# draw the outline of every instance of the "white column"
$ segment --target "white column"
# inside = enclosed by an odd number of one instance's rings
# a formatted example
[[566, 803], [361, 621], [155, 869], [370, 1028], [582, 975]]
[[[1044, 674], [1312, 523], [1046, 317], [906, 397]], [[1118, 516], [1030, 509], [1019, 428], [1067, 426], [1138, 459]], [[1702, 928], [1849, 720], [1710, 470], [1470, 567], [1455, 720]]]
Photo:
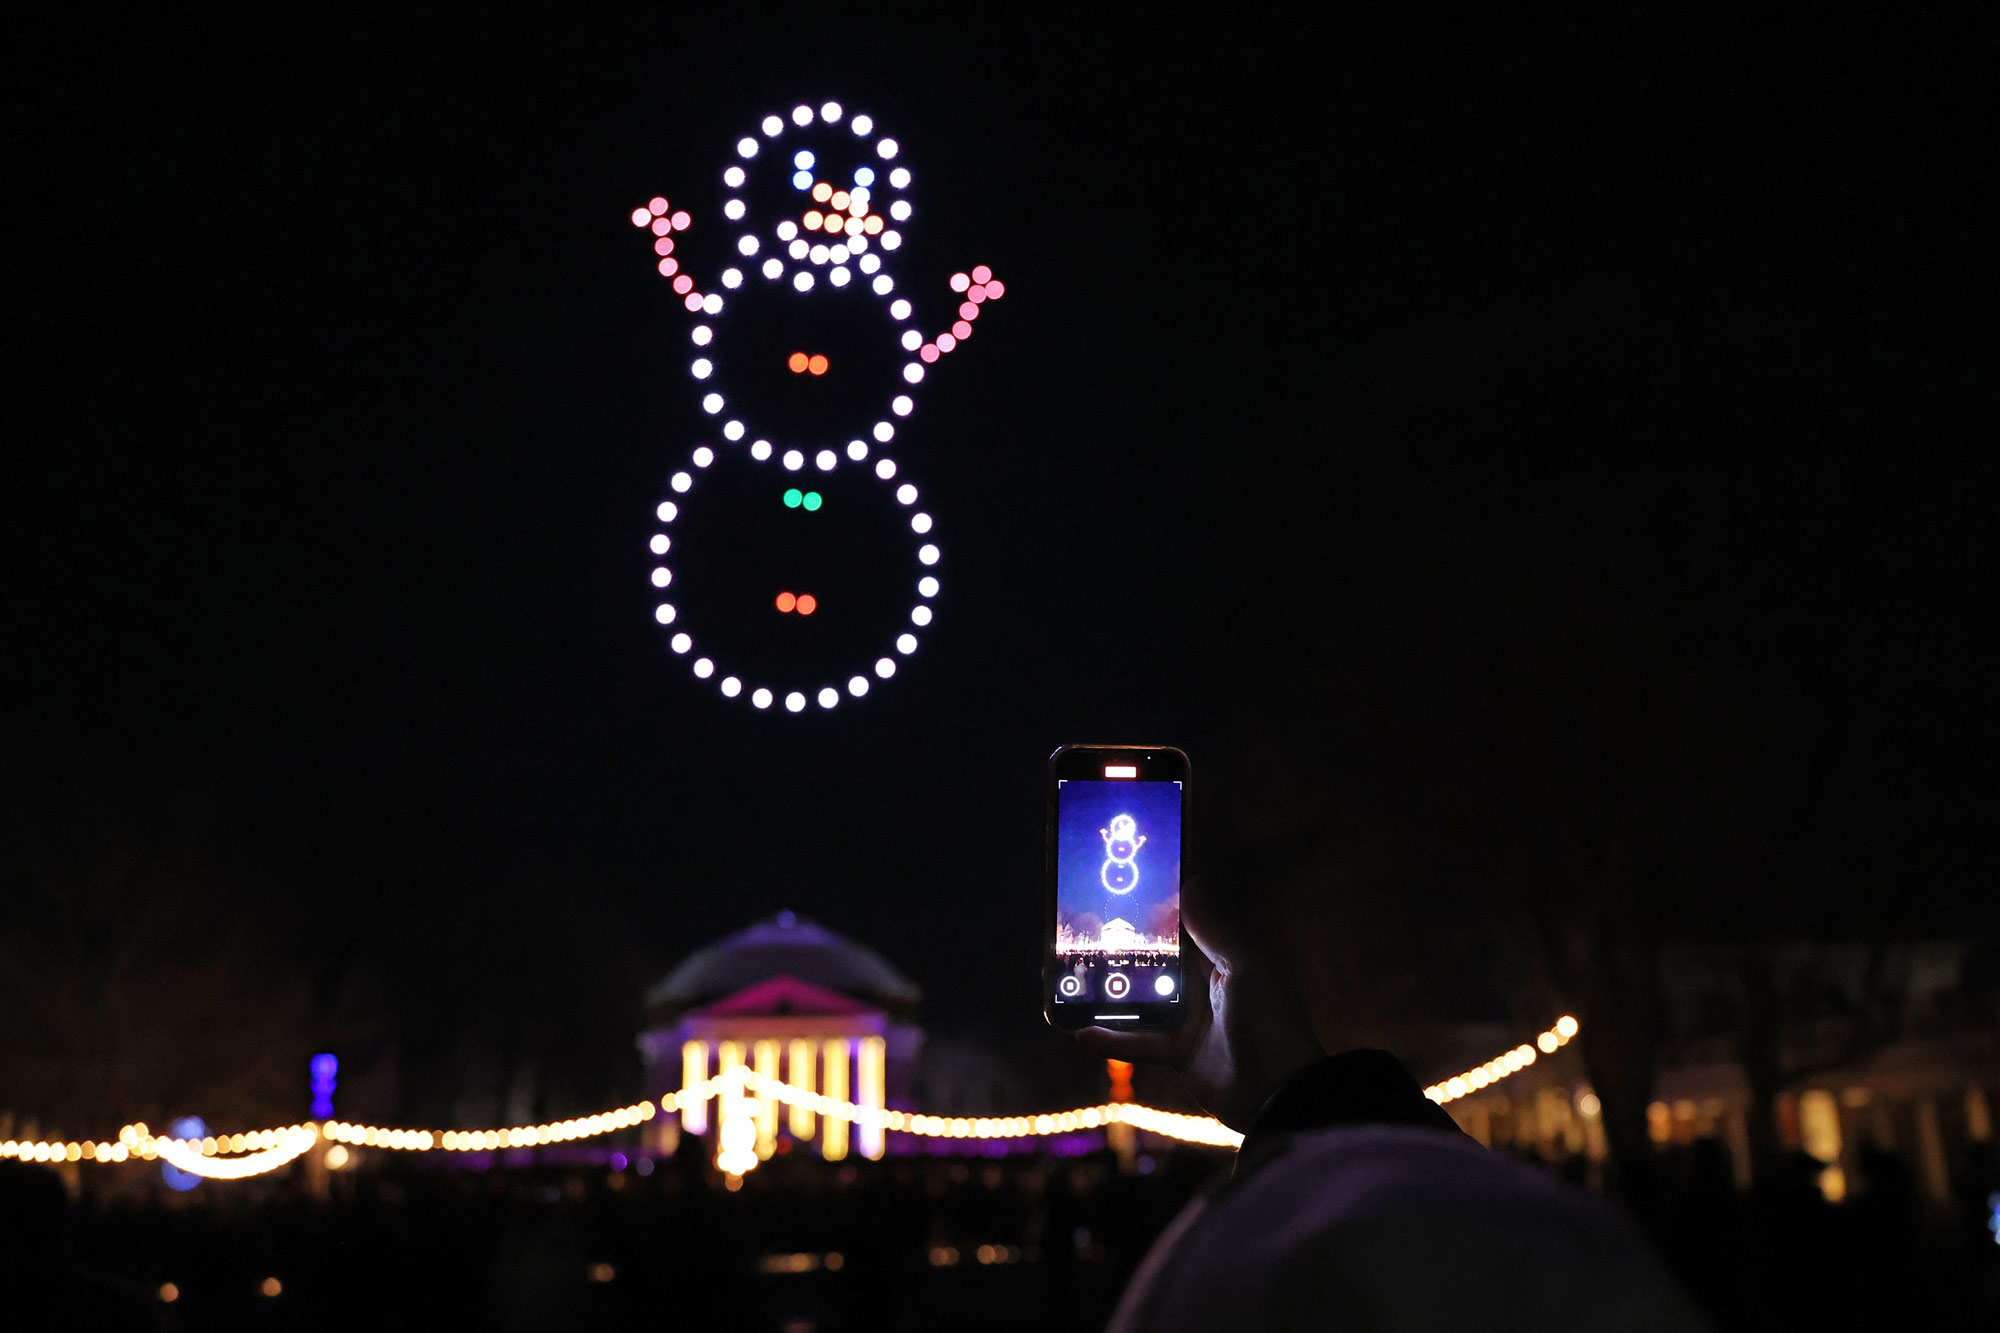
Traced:
[[[683, 1043], [682, 1054], [683, 1059], [682, 1088], [687, 1089], [707, 1078], [708, 1048], [706, 1041], [692, 1040]], [[685, 1132], [697, 1136], [705, 1133], [708, 1120], [707, 1103], [705, 1099], [681, 1107], [681, 1123]]]
[[[863, 1108], [880, 1111], [885, 1105], [886, 1043], [882, 1037], [871, 1036], [861, 1039], [857, 1054], [857, 1100]], [[886, 1135], [880, 1120], [877, 1116], [872, 1121], [857, 1121], [857, 1146], [861, 1154], [873, 1160], [881, 1159], [885, 1150]]]

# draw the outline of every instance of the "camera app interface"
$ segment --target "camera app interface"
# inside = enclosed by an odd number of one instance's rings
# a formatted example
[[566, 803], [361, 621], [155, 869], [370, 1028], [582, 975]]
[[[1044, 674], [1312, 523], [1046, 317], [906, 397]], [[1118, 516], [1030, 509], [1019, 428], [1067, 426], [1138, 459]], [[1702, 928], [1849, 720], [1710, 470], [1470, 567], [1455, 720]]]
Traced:
[[1123, 1005], [1180, 1001], [1179, 902], [1181, 859], [1181, 783], [1175, 782], [1066, 780], [1059, 784], [1057, 810], [1056, 954], [1058, 967], [1052, 1002], [1099, 1006], [1109, 1018]]

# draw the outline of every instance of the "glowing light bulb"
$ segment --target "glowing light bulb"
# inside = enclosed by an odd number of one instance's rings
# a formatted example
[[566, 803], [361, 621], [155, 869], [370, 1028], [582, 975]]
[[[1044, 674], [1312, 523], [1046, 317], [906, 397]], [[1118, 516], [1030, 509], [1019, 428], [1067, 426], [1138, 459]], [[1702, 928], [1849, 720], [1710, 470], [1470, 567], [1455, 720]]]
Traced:
[[711, 415], [719, 413], [724, 405], [724, 398], [718, 393], [711, 393], [704, 396], [702, 403], [703, 410]]
[[898, 190], [907, 188], [911, 180], [911, 172], [905, 167], [898, 166], [890, 171], [890, 185]]
[[933, 612], [928, 606], [919, 605], [911, 609], [911, 622], [920, 627], [926, 627], [932, 622]]
[[814, 278], [811, 272], [803, 270], [794, 275], [793, 282], [795, 289], [801, 292], [809, 291], [814, 284]]
[[685, 472], [676, 472], [670, 479], [670, 486], [676, 493], [686, 493], [692, 486], [692, 476]]
[[829, 280], [836, 287], [845, 287], [849, 282], [851, 277], [850, 270], [843, 266], [837, 266], [830, 271]]
[[894, 437], [894, 426], [887, 422], [877, 422], [872, 429], [872, 434], [875, 440], [880, 443], [888, 443]]
[[745, 234], [738, 239], [737, 248], [742, 255], [749, 256], [756, 254], [760, 245], [756, 236], [749, 234]]
[[661, 588], [667, 587], [671, 581], [671, 571], [666, 567], [657, 567], [652, 571], [651, 580], [654, 586]]
[[837, 465], [839, 457], [831, 450], [820, 450], [815, 457], [815, 464], [821, 471], [832, 471]]
[[783, 275], [783, 263], [778, 259], [774, 257], [766, 260], [762, 266], [762, 273], [768, 279], [775, 279]]
[[913, 409], [913, 401], [908, 395], [899, 395], [891, 402], [892, 412], [899, 416], [908, 416]]
[[[700, 446], [692, 453], [692, 460], [696, 466], [705, 468], [714, 461], [714, 451], [706, 446]], [[739, 425], [741, 424], [732, 422], [731, 425]], [[740, 427], [738, 432], [740, 436]]]
[[775, 600], [776, 609], [781, 613], [789, 614], [795, 611], [798, 599], [794, 594], [788, 591], [782, 591], [777, 596]]
[[829, 100], [820, 107], [819, 112], [821, 118], [829, 124], [836, 123], [840, 120], [843, 114], [843, 109], [839, 103]]
[[851, 696], [858, 698], [866, 695], [870, 686], [865, 676], [857, 675], [850, 678], [846, 685]]
[[630, 216], [633, 224], [638, 227], [644, 227], [649, 226], [652, 216], [647, 208], [641, 207], [634, 210]]
[[939, 582], [935, 577], [927, 575], [920, 579], [917, 586], [921, 596], [928, 598], [936, 596], [940, 587]]
[[663, 502], [656, 508], [656, 515], [660, 521], [670, 523], [677, 517], [677, 505], [671, 502]]
[[789, 488], [783, 494], [782, 501], [787, 508], [798, 508], [803, 500], [803, 493], [797, 488]]
[[809, 258], [809, 243], [802, 239], [793, 239], [788, 247], [788, 255], [795, 260], [803, 260]]
[[768, 689], [760, 687], [753, 692], [751, 699], [753, 706], [760, 710], [766, 709], [771, 705], [773, 698], [772, 692]]
[[936, 564], [940, 557], [939, 548], [933, 544], [926, 544], [919, 549], [918, 556], [921, 563], [927, 566]]
[[699, 678], [706, 679], [712, 675], [715, 668], [711, 659], [705, 657], [696, 659], [693, 665], [693, 672]]
[[846, 454], [851, 461], [858, 462], [863, 461], [868, 455], [868, 445], [860, 440], [851, 440], [846, 447]]
[[750, 453], [753, 459], [759, 462], [767, 461], [772, 455], [772, 447], [768, 441], [759, 440], [752, 443]]
[[689, 651], [692, 645], [692, 637], [683, 632], [674, 634], [670, 644], [673, 652], [683, 655]]
[[893, 279], [885, 273], [878, 273], [871, 281], [871, 288], [878, 295], [885, 295], [892, 291], [894, 286]]
[[669, 624], [675, 619], [676, 611], [674, 605], [662, 603], [657, 606], [655, 613], [656, 621], [662, 625]]
[[785, 706], [788, 711], [796, 714], [802, 711], [806, 705], [806, 698], [802, 692], [793, 691], [787, 694], [785, 701]]
[[650, 539], [649, 548], [655, 555], [662, 555], [668, 552], [671, 544], [667, 534], [656, 534]]
[[831, 687], [824, 687], [818, 692], [817, 701], [823, 709], [832, 709], [840, 700], [839, 692]]
[[895, 673], [896, 665], [893, 659], [885, 657], [877, 660], [874, 667], [877, 677], [884, 680], [891, 678]]
[[912, 530], [920, 535], [931, 531], [932, 523], [930, 516], [926, 513], [919, 512], [912, 517], [911, 526]]
[[816, 512], [823, 506], [823, 497], [817, 491], [807, 491], [803, 498], [803, 508], [808, 512]]
[[906, 482], [898, 488], [895, 494], [899, 503], [906, 505], [914, 503], [918, 495], [917, 488]]
[[892, 460], [885, 458], [877, 461], [875, 472], [878, 478], [885, 481], [893, 478], [896, 473], [896, 466]]
[[871, 133], [874, 127], [872, 118], [864, 114], [855, 116], [851, 122], [852, 131], [858, 136], [865, 136]]
[[793, 110], [792, 119], [795, 125], [802, 127], [809, 125], [812, 121], [814, 113], [810, 106], [800, 105]]
[[748, 177], [741, 166], [732, 165], [724, 171], [724, 183], [731, 188], [740, 188]]
[[1555, 1030], [1559, 1037], [1566, 1039], [1573, 1037], [1579, 1029], [1578, 1021], [1574, 1017], [1568, 1016], [1562, 1016], [1555, 1024]]
[[921, 363], [914, 362], [904, 365], [903, 375], [907, 382], [911, 384], [920, 383], [924, 375], [924, 368]]
[[761, 122], [761, 128], [766, 137], [775, 137], [783, 131], [784, 123], [777, 115], [769, 115]]
[[876, 146], [878, 155], [884, 159], [892, 159], [897, 155], [898, 145], [894, 139], [884, 137]]
[[707, 379], [713, 371], [713, 365], [711, 361], [705, 358], [697, 358], [691, 364], [691, 372], [696, 379]]
[[775, 233], [779, 240], [789, 241], [797, 237], [799, 228], [796, 223], [788, 219], [780, 222], [775, 229]]
[[801, 450], [792, 449], [786, 451], [783, 455], [781, 461], [784, 468], [789, 471], [796, 471], [803, 467], [805, 459]]
[[906, 300], [900, 298], [891, 303], [890, 309], [891, 317], [899, 321], [907, 320], [912, 312], [911, 304]]
[[793, 173], [792, 182], [794, 188], [803, 191], [810, 189], [813, 182], [813, 174], [808, 170], [800, 170]]
[[922, 334], [916, 330], [912, 329], [904, 332], [901, 339], [901, 344], [904, 350], [914, 352], [923, 344]]
[[695, 325], [691, 331], [690, 336], [693, 343], [698, 346], [706, 346], [712, 341], [713, 331], [710, 326], [705, 324]]
[[739, 221], [746, 213], [746, 206], [742, 200], [732, 198], [725, 202], [723, 210], [726, 219], [732, 221]]
[[912, 206], [908, 200], [897, 199], [890, 205], [889, 214], [892, 219], [898, 222], [905, 222], [910, 218], [912, 211]]
[[[710, 293], [701, 298], [700, 308], [704, 313], [712, 315], [719, 313], [723, 307], [723, 299], [719, 294]], [[736, 282], [728, 284], [733, 286], [740, 282], [741, 276], [739, 271], [736, 275]]]
[[898, 636], [896, 643], [897, 651], [905, 655], [913, 654], [917, 646], [917, 640], [915, 636], [907, 632]]

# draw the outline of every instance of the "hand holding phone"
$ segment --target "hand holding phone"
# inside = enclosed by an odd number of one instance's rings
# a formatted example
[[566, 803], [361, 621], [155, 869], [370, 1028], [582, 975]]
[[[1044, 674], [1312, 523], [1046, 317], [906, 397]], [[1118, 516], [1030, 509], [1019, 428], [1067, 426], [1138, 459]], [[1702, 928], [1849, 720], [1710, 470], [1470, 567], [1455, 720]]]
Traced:
[[1167, 1028], [1178, 1026], [1184, 1011], [1180, 898], [1191, 772], [1186, 754], [1171, 747], [1068, 745], [1051, 754], [1048, 769], [1048, 839], [1045, 903], [1044, 1013], [1052, 1026], [1073, 1031], [1082, 1027]]

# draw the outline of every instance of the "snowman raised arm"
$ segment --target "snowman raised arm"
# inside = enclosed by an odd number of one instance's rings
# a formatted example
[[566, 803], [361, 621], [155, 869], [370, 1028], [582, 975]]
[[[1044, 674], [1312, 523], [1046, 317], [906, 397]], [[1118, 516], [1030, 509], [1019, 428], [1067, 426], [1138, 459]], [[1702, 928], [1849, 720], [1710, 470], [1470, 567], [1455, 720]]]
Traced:
[[[695, 321], [687, 367], [717, 438], [694, 446], [687, 467], [672, 473], [651, 542], [653, 587], [665, 591], [654, 616], [698, 679], [715, 681], [724, 697], [800, 713], [811, 698], [827, 711], [892, 677], [934, 618], [941, 556], [930, 515], [895, 459], [899, 431], [932, 367], [969, 339], [984, 308], [1007, 291], [984, 264], [949, 277], [950, 318], [923, 320], [893, 272], [912, 215], [911, 174], [894, 139], [877, 135], [872, 119], [830, 102], [764, 118], [758, 134], [743, 137], [722, 176], [726, 266], [698, 282], [684, 248], [693, 219], [660, 196], [630, 214], [633, 225], [650, 235], [657, 269]], [[881, 591], [816, 560], [810, 529], [782, 526], [825, 511], [822, 528], [849, 521], [875, 502], [855, 491], [863, 481], [887, 496], [914, 563], [894, 614], [884, 612]], [[708, 552], [683, 551], [684, 511], [705, 498], [696, 489], [728, 491], [748, 528], [710, 535]], [[767, 482], [715, 484], [731, 468], [749, 469]], [[852, 527], [844, 541], [825, 546], [852, 555]], [[880, 552], [848, 564], [881, 568]], [[762, 567], [742, 556], [773, 552]]]

